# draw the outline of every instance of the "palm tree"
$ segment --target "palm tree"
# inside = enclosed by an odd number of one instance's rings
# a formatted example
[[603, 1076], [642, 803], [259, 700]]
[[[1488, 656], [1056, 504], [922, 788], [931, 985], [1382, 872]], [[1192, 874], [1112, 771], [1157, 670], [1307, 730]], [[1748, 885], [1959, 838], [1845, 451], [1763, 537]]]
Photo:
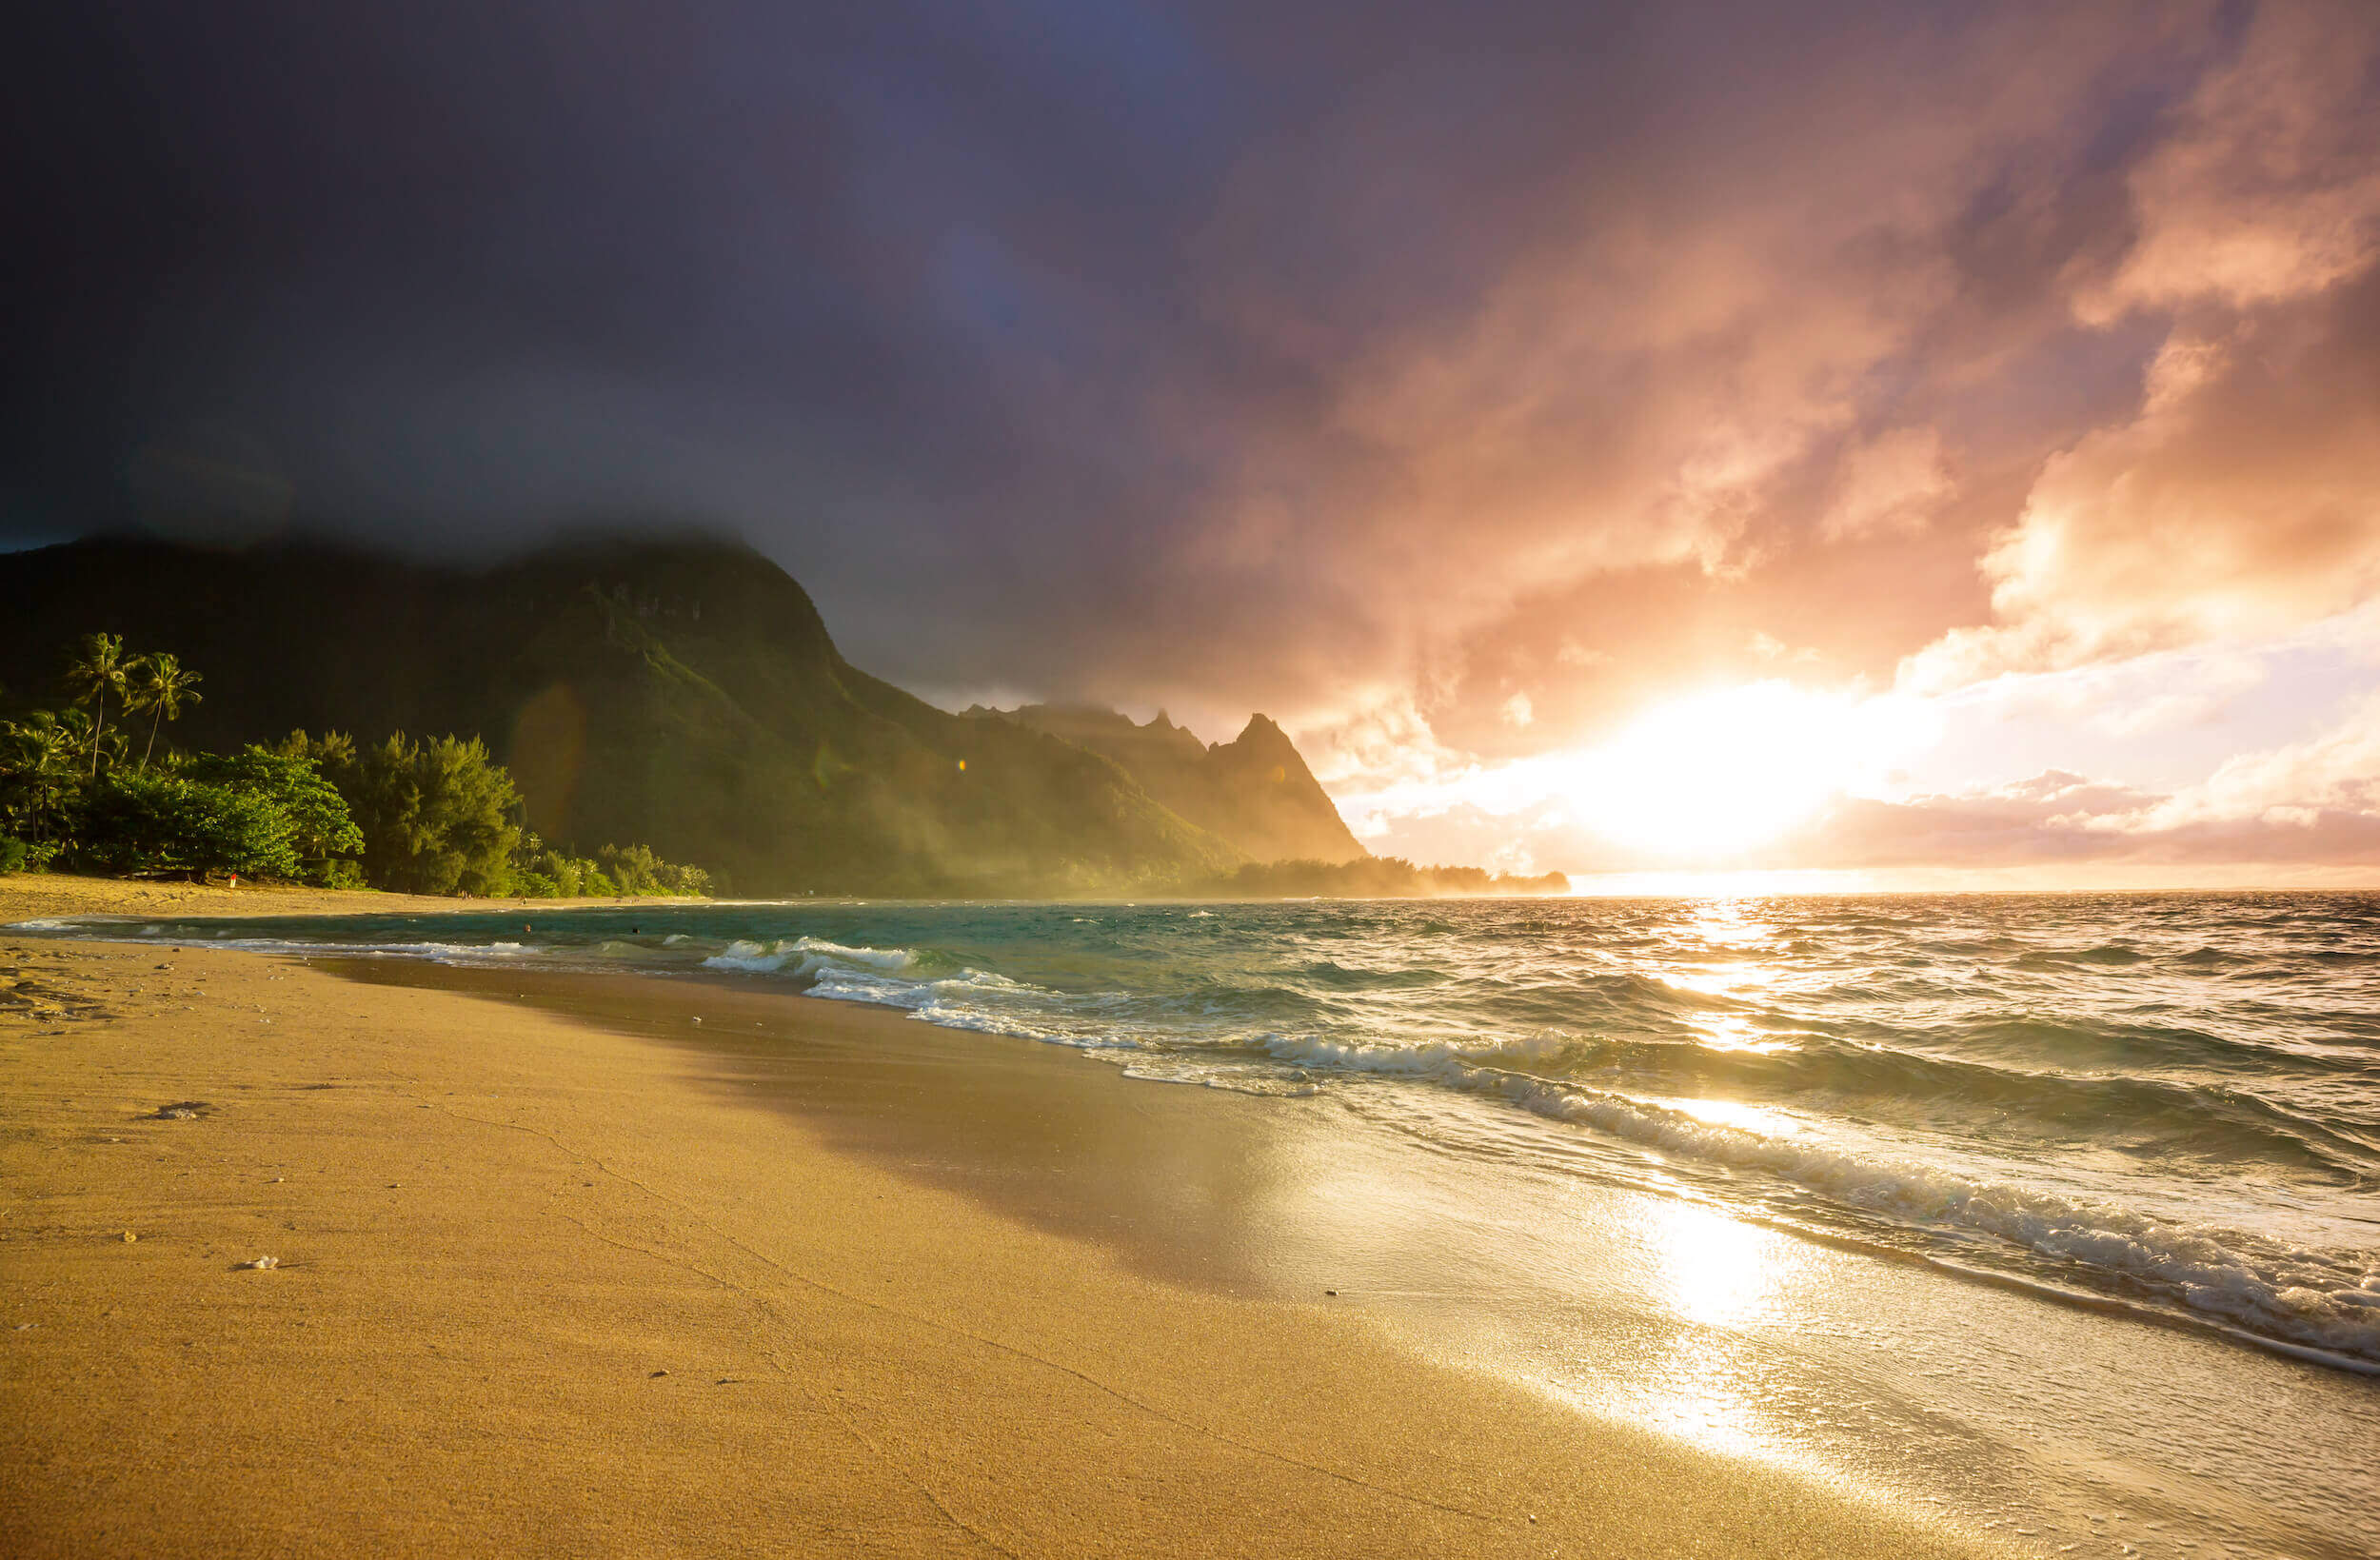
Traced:
[[47, 711], [39, 711], [23, 723], [10, 722], [0, 729], [0, 773], [21, 788], [24, 798], [24, 817], [36, 842], [46, 836], [45, 825], [62, 780], [69, 774], [65, 765], [82, 743], [70, 722], [62, 721]]
[[130, 687], [127, 708], [153, 710], [151, 736], [147, 742], [140, 767], [144, 772], [163, 722], [176, 720], [186, 704], [203, 701], [193, 686], [202, 681], [201, 674], [181, 665], [177, 657], [169, 652], [158, 652], [136, 660], [129, 668]]
[[95, 780], [100, 736], [105, 730], [105, 702], [110, 691], [122, 696], [127, 686], [127, 669], [121, 636], [96, 633], [86, 636], [68, 669], [67, 681], [76, 703], [95, 703], [97, 717], [91, 740], [90, 777]]

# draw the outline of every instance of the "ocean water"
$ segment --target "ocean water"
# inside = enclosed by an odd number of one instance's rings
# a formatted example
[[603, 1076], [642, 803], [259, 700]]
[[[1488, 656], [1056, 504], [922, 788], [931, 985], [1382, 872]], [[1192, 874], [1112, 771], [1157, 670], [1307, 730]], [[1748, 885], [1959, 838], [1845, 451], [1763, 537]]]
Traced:
[[1273, 1096], [1334, 1096], [1367, 1118], [1455, 1155], [1675, 1199], [1754, 1224], [2291, 1355], [2344, 1372], [2380, 1373], [2380, 896], [2274, 894], [1023, 905], [803, 902], [586, 911], [108, 926], [109, 934], [299, 950], [704, 976], [902, 1010], [925, 1022], [1069, 1046], [1149, 1081]]

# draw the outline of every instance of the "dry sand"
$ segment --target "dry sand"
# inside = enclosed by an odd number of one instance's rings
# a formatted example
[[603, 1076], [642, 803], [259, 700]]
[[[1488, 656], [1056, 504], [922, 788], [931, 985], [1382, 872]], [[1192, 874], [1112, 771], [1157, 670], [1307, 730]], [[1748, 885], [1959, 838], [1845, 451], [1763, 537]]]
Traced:
[[[12, 1555], [722, 1553], [1903, 1555], [1977, 1552], [1964, 1543], [1795, 1478], [1586, 1420], [1512, 1385], [1420, 1359], [1344, 1313], [1205, 1293], [1136, 1274], [1096, 1244], [1038, 1229], [824, 1144], [786, 1114], [735, 1097], [699, 1054], [452, 992], [354, 984], [290, 960], [235, 952], [0, 937], [0, 1490]], [[0, 879], [0, 920], [72, 912], [53, 883]], [[818, 1026], [883, 1020], [818, 1002]]]
[[40, 918], [93, 916], [278, 916], [446, 914], [520, 905], [541, 915], [627, 904], [683, 905], [710, 902], [694, 898], [641, 899], [595, 898], [562, 900], [468, 899], [407, 895], [371, 890], [336, 890], [289, 885], [248, 884], [234, 888], [220, 884], [98, 879], [61, 874], [0, 875], [0, 925]]

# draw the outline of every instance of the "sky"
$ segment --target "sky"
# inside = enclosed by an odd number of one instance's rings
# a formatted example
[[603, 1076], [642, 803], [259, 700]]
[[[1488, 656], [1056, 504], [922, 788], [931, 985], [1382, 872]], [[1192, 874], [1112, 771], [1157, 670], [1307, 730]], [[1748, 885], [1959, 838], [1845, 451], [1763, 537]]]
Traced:
[[220, 541], [314, 530], [445, 557], [487, 557], [587, 524], [697, 524], [743, 536], [806, 584], [851, 660], [939, 701], [1098, 701], [1227, 740], [1255, 709], [1279, 720], [1376, 852], [1579, 875], [1585, 886], [1731, 879], [1819, 887], [2380, 884], [2380, 8], [2366, 0], [2018, 4], [1218, 3], [430, 0], [401, 7], [129, 2], [43, 9], [11, 43], [1, 277], [0, 541], [16, 545], [128, 525]]

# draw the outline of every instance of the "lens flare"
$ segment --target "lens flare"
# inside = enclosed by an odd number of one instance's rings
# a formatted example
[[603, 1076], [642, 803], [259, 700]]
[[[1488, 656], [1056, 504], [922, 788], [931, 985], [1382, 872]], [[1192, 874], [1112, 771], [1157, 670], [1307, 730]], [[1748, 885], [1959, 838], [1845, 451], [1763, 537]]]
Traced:
[[1654, 708], [1605, 744], [1576, 756], [1571, 795], [1590, 825], [1612, 839], [1652, 855], [1681, 859], [1720, 859], [1775, 839], [1818, 812], [1831, 798], [1861, 780], [1907, 744], [1910, 717], [1897, 701], [1809, 692], [1780, 680], [1696, 694]]

